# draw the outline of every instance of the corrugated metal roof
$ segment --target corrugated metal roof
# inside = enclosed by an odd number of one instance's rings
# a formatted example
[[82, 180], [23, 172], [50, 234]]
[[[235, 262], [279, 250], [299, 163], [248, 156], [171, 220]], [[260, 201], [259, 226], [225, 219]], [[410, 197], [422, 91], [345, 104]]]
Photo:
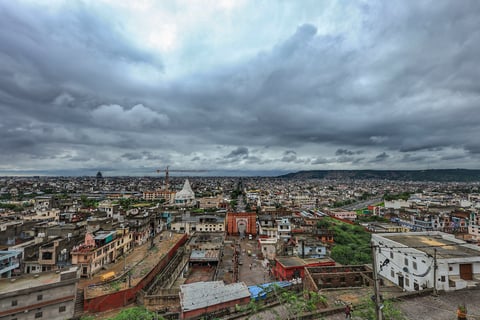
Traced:
[[207, 282], [199, 282], [188, 284], [180, 285], [180, 302], [183, 311], [189, 311], [203, 308], [210, 306], [219, 304], [234, 300], [250, 297], [250, 293], [246, 284], [242, 282], [225, 285], [223, 281], [211, 281]]
[[191, 251], [190, 260], [193, 261], [218, 261], [219, 259], [220, 254], [220, 250], [209, 250], [195, 249]]

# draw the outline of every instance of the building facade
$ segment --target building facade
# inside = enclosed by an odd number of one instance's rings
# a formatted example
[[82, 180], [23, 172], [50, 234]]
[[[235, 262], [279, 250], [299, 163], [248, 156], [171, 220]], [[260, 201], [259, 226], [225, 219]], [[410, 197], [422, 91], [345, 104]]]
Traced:
[[372, 242], [375, 247], [376, 260], [379, 266], [378, 271], [381, 276], [396, 284], [407, 291], [417, 291], [429, 288], [434, 288], [438, 290], [451, 291], [480, 286], [480, 247], [473, 245], [457, 239], [453, 235], [441, 232], [410, 232], [408, 233], [372, 234]]
[[75, 266], [65, 271], [61, 272], [47, 272], [34, 275], [27, 275], [15, 278], [15, 282], [10, 279], [0, 279], [0, 320], [10, 320], [15, 319], [20, 320], [35, 319], [64, 320], [71, 319], [74, 314], [77, 284], [79, 279], [78, 269]]

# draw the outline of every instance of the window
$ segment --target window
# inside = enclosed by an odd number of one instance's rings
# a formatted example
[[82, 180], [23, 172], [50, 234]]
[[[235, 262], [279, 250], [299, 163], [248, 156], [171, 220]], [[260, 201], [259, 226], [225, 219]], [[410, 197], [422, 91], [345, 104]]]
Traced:
[[409, 287], [409, 278], [405, 278], [405, 286], [408, 287]]
[[414, 284], [414, 290], [417, 291], [419, 290], [419, 285], [416, 281]]
[[441, 282], [445, 282], [446, 281], [446, 277], [445, 276], [441, 276]]
[[412, 261], [412, 266], [414, 270], [417, 270], [417, 263], [414, 261]]
[[394, 269], [391, 269], [391, 277], [394, 278], [395, 278], [395, 274]]
[[35, 318], [42, 318], [43, 314], [42, 312], [36, 312], [35, 314]]
[[12, 299], [11, 306], [17, 306], [18, 303], [17, 300], [13, 300]]
[[37, 301], [39, 301], [43, 300], [43, 295], [41, 294], [39, 295], [37, 295]]
[[408, 257], [407, 259], [405, 256], [404, 261], [405, 266], [408, 266]]
[[390, 258], [393, 259], [394, 257], [393, 251], [391, 251], [390, 254]]
[[66, 306], [60, 306], [59, 308], [59, 312], [65, 312], [66, 310]]

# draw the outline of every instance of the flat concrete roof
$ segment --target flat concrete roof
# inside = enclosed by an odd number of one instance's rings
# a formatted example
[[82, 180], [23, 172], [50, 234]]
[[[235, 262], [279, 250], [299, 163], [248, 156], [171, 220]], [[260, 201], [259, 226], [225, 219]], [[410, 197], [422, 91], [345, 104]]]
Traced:
[[[17, 277], [0, 279], [0, 294], [3, 294], [11, 292], [25, 289], [38, 287], [51, 284], [56, 283], [61, 281], [61, 272], [49, 271], [51, 272], [43, 272], [41, 273], [24, 275]], [[67, 272], [71, 271], [77, 267], [71, 267], [73, 268], [61, 270]]]
[[223, 281], [211, 281], [207, 282], [199, 282], [188, 284], [180, 285], [180, 300], [182, 311], [188, 311], [200, 309], [205, 307], [219, 304], [234, 300], [250, 297], [250, 292], [246, 284], [242, 282], [225, 285]]
[[328, 262], [332, 262], [334, 261], [329, 258], [307, 258], [303, 259], [297, 256], [277, 256], [275, 259], [285, 267], [289, 267], [304, 266], [316, 263]]
[[476, 257], [480, 257], [480, 247], [473, 246], [463, 241], [455, 239], [452, 235], [441, 233], [397, 233], [393, 234], [378, 234], [381, 236], [396, 242], [402, 245], [416, 249], [432, 256], [437, 248], [437, 258], [444, 259]]

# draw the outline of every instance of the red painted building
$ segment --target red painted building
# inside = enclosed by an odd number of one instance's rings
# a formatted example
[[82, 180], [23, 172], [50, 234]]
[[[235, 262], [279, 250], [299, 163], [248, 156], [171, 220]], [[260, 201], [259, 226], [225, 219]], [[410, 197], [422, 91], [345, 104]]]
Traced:
[[276, 257], [274, 265], [272, 267], [272, 274], [276, 279], [281, 281], [290, 280], [294, 278], [304, 278], [305, 272], [305, 267], [335, 266], [335, 261], [329, 258], [323, 258], [321, 259], [317, 258], [303, 259], [299, 257], [295, 256], [282, 256], [280, 257]]
[[226, 221], [227, 227], [226, 225], [227, 234], [230, 235], [250, 234], [255, 235], [257, 234], [256, 223], [257, 214], [254, 212], [246, 213], [248, 212], [243, 212], [239, 213], [228, 213], [226, 217]]

